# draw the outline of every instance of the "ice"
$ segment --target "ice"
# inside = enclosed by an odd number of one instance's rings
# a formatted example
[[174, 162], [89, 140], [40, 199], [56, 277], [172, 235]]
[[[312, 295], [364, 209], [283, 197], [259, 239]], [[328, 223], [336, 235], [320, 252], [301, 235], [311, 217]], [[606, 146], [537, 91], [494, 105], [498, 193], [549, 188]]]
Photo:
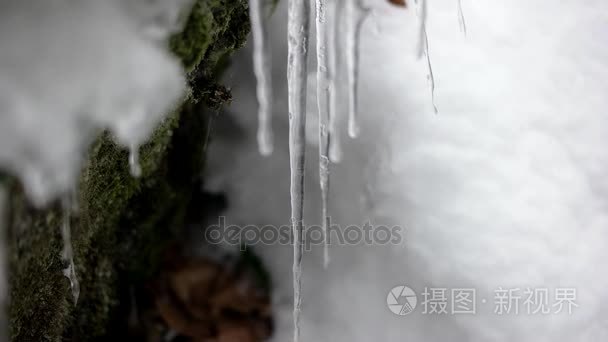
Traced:
[[249, 5], [252, 35], [253, 39], [253, 62], [257, 83], [258, 115], [258, 129], [257, 138], [259, 151], [261, 155], [266, 156], [272, 154], [273, 148], [272, 115], [272, 101], [271, 62], [270, 49], [268, 39], [268, 30], [266, 22], [264, 0], [251, 0]]
[[327, 268], [329, 262], [328, 245], [328, 227], [329, 223], [328, 210], [329, 172], [330, 165], [329, 160], [329, 152], [330, 142], [332, 138], [329, 128], [331, 105], [331, 100], [330, 77], [328, 67], [327, 45], [328, 35], [332, 33], [327, 31], [327, 5], [326, 0], [316, 0], [316, 29], [317, 43], [316, 47], [317, 51], [317, 90], [318, 112], [319, 136], [319, 175], [322, 200], [322, 216], [323, 230], [325, 235], [324, 258], [324, 264]]
[[[161, 18], [174, 18], [190, 1], [179, 1], [169, 5], [165, 2], [134, 1], [126, 3], [118, 0], [95, 1], [85, 0], [77, 3], [67, 0], [35, 0], [23, 2], [3, 2], [0, 7], [0, 167], [20, 177], [29, 198], [34, 204], [41, 206], [73, 187], [89, 144], [103, 129], [109, 129], [121, 145], [128, 148], [141, 145], [180, 98], [185, 88], [183, 72], [179, 63], [167, 50], [161, 39], [177, 28], [178, 24]], [[150, 28], [156, 28], [154, 36], [149, 34]]]
[[424, 46], [424, 54], [426, 59], [428, 70], [428, 74], [427, 78], [429, 82], [431, 90], [431, 100], [434, 112], [436, 114], [438, 113], [438, 109], [436, 105], [435, 96], [435, 79], [428, 45], [428, 36], [426, 32], [426, 27], [423, 32]]
[[136, 178], [141, 177], [142, 173], [142, 171], [139, 159], [139, 147], [137, 146], [131, 146], [129, 152], [129, 166], [131, 175]]
[[463, 10], [462, 1], [463, 0], [458, 0], [458, 16], [459, 26], [464, 35], [466, 36], [467, 32], [466, 22]]
[[80, 292], [80, 287], [76, 272], [76, 267], [74, 261], [71, 234], [71, 213], [73, 206], [71, 202], [71, 196], [66, 196], [63, 201], [63, 220], [61, 228], [61, 233], [63, 246], [62, 253], [62, 261], [65, 266], [63, 273], [64, 276], [69, 279], [71, 291], [74, 299], [74, 304], [77, 304]]
[[290, 178], [291, 216], [294, 236], [293, 257], [293, 277], [294, 299], [293, 315], [294, 325], [294, 342], [298, 342], [300, 335], [301, 285], [303, 242], [303, 220], [305, 155], [306, 101], [307, 75], [307, 63], [310, 22], [310, 5], [308, 1], [296, 0], [289, 0], [288, 21], [288, 65], [287, 70], [288, 92], [289, 122]]
[[345, 17], [345, 35], [346, 63], [348, 72], [347, 77], [349, 106], [348, 107], [348, 133], [351, 138], [359, 137], [360, 129], [358, 118], [358, 89], [359, 67], [360, 39], [362, 26], [371, 11], [364, 7], [361, 0], [350, 0], [346, 2], [346, 10], [343, 12]]
[[319, 171], [321, 195], [322, 207], [321, 213], [321, 217], [325, 241], [323, 249], [323, 264], [326, 269], [329, 264], [330, 260], [329, 253], [329, 232], [330, 218], [328, 209], [329, 195], [329, 174], [330, 160], [327, 155], [319, 155]]
[[429, 49], [429, 43], [427, 30], [426, 26], [428, 14], [427, 4], [427, 0], [420, 0], [420, 28], [419, 49], [418, 53], [419, 57], [425, 56], [426, 61], [428, 70], [428, 74], [427, 78], [430, 86], [431, 92], [431, 100], [434, 112], [436, 114], [438, 113], [438, 109], [436, 105], [435, 98], [435, 79], [433, 71]]
[[331, 138], [329, 141], [329, 153], [330, 161], [336, 163], [340, 162], [342, 158], [342, 152], [340, 142], [338, 100], [338, 61], [340, 42], [341, 36], [339, 31], [341, 14], [344, 8], [344, 0], [331, 0], [330, 7], [326, 14], [328, 18], [328, 30], [327, 49], [329, 61], [329, 89], [330, 99], [329, 122], [329, 134]]

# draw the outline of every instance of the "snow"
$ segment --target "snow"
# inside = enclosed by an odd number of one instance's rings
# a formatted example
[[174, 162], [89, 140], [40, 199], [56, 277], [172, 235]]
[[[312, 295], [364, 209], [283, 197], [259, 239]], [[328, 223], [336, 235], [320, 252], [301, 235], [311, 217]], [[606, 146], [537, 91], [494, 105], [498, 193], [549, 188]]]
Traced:
[[293, 308], [294, 342], [298, 342], [300, 337], [301, 288], [303, 245], [303, 230], [304, 190], [305, 146], [307, 83], [307, 63], [310, 22], [310, 4], [306, 1], [290, 0], [288, 14], [288, 63], [287, 70], [288, 92], [289, 130], [290, 176], [291, 222], [295, 239], [293, 245], [293, 280], [294, 302]]
[[182, 9], [191, 1], [178, 1], [169, 6], [166, 2], [141, 0], [126, 2], [115, 0], [74, 2], [66, 0], [37, 0], [24, 2], [5, 2], [1, 5], [0, 38], [0, 167], [19, 176], [29, 197], [35, 205], [41, 206], [72, 188], [87, 148], [95, 136], [103, 129], [108, 129], [115, 135], [117, 142], [128, 148], [142, 144], [182, 95], [185, 87], [183, 72], [177, 60], [163, 47], [162, 40], [178, 28]]
[[[608, 299], [608, 278], [603, 271], [608, 235], [608, 156], [604, 147], [608, 131], [606, 86], [608, 78], [608, 47], [601, 41], [608, 29], [608, 5], [605, 1], [539, 0], [509, 2], [494, 0], [466, 2], [467, 38], [458, 30], [458, 3], [453, 0], [429, 1], [427, 30], [431, 42], [439, 115], [435, 115], [428, 94], [426, 61], [417, 59], [419, 22], [413, 7], [403, 10], [382, 2], [373, 3], [380, 33], [363, 28], [361, 45], [360, 108], [362, 135], [344, 145], [342, 163], [332, 166], [332, 220], [344, 227], [370, 220], [375, 224], [397, 224], [405, 228], [403, 243], [396, 246], [331, 246], [332, 263], [329, 273], [323, 267], [321, 246], [304, 255], [302, 339], [313, 341], [473, 341], [519, 341], [528, 342], [604, 341], [608, 338], [605, 303]], [[259, 157], [255, 144], [255, 120], [245, 115], [256, 101], [250, 92], [255, 85], [247, 76], [232, 80], [235, 101], [231, 126], [239, 128], [241, 141], [219, 136], [214, 143], [209, 182], [216, 190], [227, 190], [230, 205], [226, 221], [236, 224], [285, 224], [289, 219], [289, 170], [285, 110], [286, 93], [280, 86], [285, 78], [277, 76], [275, 154], [269, 159]], [[407, 316], [394, 316], [386, 306], [386, 295], [397, 285], [410, 285], [419, 295], [425, 287], [475, 287], [478, 299], [487, 298], [486, 308], [471, 316], [454, 315], [436, 316], [422, 315], [419, 310]], [[579, 307], [570, 315], [525, 316], [498, 316], [493, 313], [492, 291], [498, 287], [576, 287]], [[273, 274], [277, 341], [289, 340], [292, 332], [292, 290], [289, 246], [255, 246]], [[320, 217], [319, 188], [308, 186], [304, 211], [306, 223], [317, 223]], [[278, 29], [272, 30], [275, 62], [286, 59], [284, 33]], [[252, 75], [245, 67], [249, 57], [243, 54], [235, 63], [234, 75]], [[318, 182], [315, 162], [306, 167], [311, 182]], [[272, 20], [276, 28], [286, 25], [279, 11]]]

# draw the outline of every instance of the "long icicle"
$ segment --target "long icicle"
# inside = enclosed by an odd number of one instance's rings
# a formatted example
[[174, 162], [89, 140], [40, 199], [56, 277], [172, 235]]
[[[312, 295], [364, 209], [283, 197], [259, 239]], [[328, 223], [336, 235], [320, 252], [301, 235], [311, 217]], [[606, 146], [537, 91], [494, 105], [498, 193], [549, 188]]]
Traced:
[[345, 11], [346, 19], [346, 63], [348, 71], [348, 89], [349, 97], [348, 133], [351, 138], [359, 137], [360, 129], [358, 118], [358, 107], [357, 109], [358, 99], [359, 55], [360, 35], [363, 23], [371, 11], [363, 7], [361, 0], [347, 0], [349, 10]]
[[273, 143], [272, 120], [272, 95], [271, 68], [270, 53], [268, 41], [268, 29], [264, 21], [265, 7], [265, 0], [250, 0], [250, 4], [249, 8], [254, 47], [253, 56], [254, 71], [257, 81], [258, 117], [258, 127], [257, 138], [260, 155], [267, 156], [273, 153]]
[[308, 44], [310, 25], [310, 3], [305, 0], [289, 0], [288, 19], [288, 60], [287, 77], [288, 81], [289, 133], [290, 164], [291, 172], [290, 180], [291, 186], [291, 218], [294, 236], [293, 263], [294, 308], [293, 312], [294, 328], [294, 342], [298, 342], [300, 335], [301, 286], [301, 266], [303, 250], [303, 210], [304, 188], [305, 144], [307, 69]]
[[319, 171], [320, 187], [322, 196], [322, 222], [325, 242], [324, 247], [324, 255], [323, 262], [325, 267], [329, 265], [328, 238], [329, 223], [328, 208], [329, 174], [330, 161], [329, 163], [329, 147], [332, 136], [328, 129], [330, 113], [330, 84], [328, 67], [327, 62], [327, 30], [326, 17], [327, 13], [326, 0], [316, 0], [317, 60], [317, 93], [318, 109], [319, 131]]
[[77, 304], [80, 292], [79, 282], [76, 275], [75, 265], [73, 257], [73, 253], [71, 237], [71, 213], [73, 205], [71, 199], [68, 195], [63, 201], [63, 220], [61, 232], [63, 242], [62, 261], [64, 263], [65, 267], [62, 274], [70, 281], [70, 285], [75, 305]]
[[427, 9], [427, 0], [421, 0], [420, 21], [420, 31], [418, 55], [420, 58], [425, 55], [428, 69], [428, 79], [430, 83], [431, 91], [431, 100], [435, 115], [438, 113], [438, 109], [436, 105], [435, 96], [435, 80], [429, 50], [428, 33], [427, 35], [426, 23], [428, 14]]
[[332, 163], [339, 163], [342, 158], [342, 151], [340, 143], [340, 138], [338, 112], [338, 96], [337, 92], [338, 46], [340, 29], [340, 13], [343, 13], [344, 7], [344, 0], [333, 0], [329, 3], [333, 6], [326, 13], [326, 18], [329, 17], [328, 24], [329, 36], [327, 42], [327, 50], [330, 65], [328, 69], [330, 86], [329, 87], [330, 100], [329, 123], [329, 133], [331, 138], [329, 141], [329, 156]]

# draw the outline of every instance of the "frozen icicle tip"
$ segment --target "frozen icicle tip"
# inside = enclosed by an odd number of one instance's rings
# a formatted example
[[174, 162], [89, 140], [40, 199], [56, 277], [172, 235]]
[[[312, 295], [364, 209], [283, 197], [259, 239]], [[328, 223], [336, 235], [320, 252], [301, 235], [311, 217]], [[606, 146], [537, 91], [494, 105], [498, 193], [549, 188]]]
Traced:
[[339, 144], [330, 144], [330, 150], [329, 154], [330, 160], [333, 164], [340, 163], [342, 160], [342, 152], [341, 148]]
[[79, 298], [80, 290], [79, 282], [78, 282], [73, 261], [74, 260], [70, 260], [70, 265], [69, 263], [68, 267], [63, 270], [63, 274], [69, 281], [72, 294], [74, 301], [74, 305], [78, 305], [77, 304]]
[[65, 266], [62, 273], [69, 281], [71, 290], [74, 300], [74, 304], [76, 305], [79, 297], [80, 289], [78, 279], [76, 274], [71, 237], [71, 209], [72, 205], [71, 200], [71, 196], [65, 196], [62, 202], [64, 217], [61, 232], [63, 242], [62, 261]]
[[259, 150], [260, 155], [261, 155], [264, 157], [268, 157], [272, 155], [273, 153], [273, 145], [265, 146], [260, 145]]
[[141, 177], [142, 173], [142, 171], [139, 159], [139, 152], [137, 147], [131, 147], [129, 157], [129, 162], [130, 172], [133, 177], [137, 178]]
[[138, 178], [141, 177], [142, 173], [141, 167], [138, 161], [133, 163], [130, 163], [130, 173], [134, 178]]
[[266, 157], [271, 156], [274, 150], [274, 146], [272, 138], [267, 132], [260, 132], [258, 135], [258, 147], [259, 153], [264, 157]]
[[349, 124], [348, 129], [348, 133], [350, 138], [355, 139], [359, 137], [360, 133], [360, 127], [357, 122], [350, 121]]

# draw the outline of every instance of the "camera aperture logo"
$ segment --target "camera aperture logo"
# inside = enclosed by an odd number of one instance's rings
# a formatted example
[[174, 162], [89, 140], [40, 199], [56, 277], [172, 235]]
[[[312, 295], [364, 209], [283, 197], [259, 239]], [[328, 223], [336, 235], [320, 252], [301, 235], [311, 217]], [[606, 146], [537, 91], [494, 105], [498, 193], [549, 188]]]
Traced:
[[387, 305], [390, 311], [397, 315], [403, 316], [409, 314], [415, 310], [417, 303], [417, 297], [414, 291], [410, 288], [406, 286], [402, 285], [401, 286], [397, 286], [390, 290], [387, 296]]

